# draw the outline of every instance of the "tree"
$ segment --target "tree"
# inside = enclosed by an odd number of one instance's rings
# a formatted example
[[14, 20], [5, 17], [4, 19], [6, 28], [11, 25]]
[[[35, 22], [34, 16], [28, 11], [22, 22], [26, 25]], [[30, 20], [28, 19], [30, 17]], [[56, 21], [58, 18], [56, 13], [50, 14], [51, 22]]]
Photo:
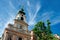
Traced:
[[41, 21], [37, 23], [33, 29], [34, 32], [37, 38], [37, 40], [53, 40], [54, 36], [53, 38], [52, 33], [50, 29], [50, 24], [51, 24], [49, 20], [47, 20], [47, 26], [45, 26], [44, 22]]
[[44, 29], [46, 29], [45, 25], [42, 21], [40, 22], [39, 22], [36, 24], [34, 29], [33, 30], [35, 34], [38, 38], [38, 40], [44, 40], [42, 39], [46, 37], [44, 37], [45, 35], [46, 30]]

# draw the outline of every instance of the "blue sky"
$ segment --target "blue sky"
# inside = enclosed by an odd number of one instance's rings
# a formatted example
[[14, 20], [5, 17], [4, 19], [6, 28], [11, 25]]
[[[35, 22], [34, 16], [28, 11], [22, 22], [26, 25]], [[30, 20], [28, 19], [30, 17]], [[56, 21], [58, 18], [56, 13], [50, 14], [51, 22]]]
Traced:
[[51, 29], [54, 35], [55, 34], [60, 34], [60, 0], [0, 0], [0, 35], [1, 37], [3, 33], [5, 28], [6, 28], [8, 23], [14, 24], [12, 23], [14, 23], [13, 19], [14, 20], [18, 12], [23, 5], [24, 11], [25, 9], [26, 16], [27, 20], [26, 18], [28, 25], [29, 23], [29, 25], [28, 29], [31, 30], [35, 24], [39, 21], [44, 21], [46, 24], [46, 20], [48, 20], [49, 19], [51, 23]]

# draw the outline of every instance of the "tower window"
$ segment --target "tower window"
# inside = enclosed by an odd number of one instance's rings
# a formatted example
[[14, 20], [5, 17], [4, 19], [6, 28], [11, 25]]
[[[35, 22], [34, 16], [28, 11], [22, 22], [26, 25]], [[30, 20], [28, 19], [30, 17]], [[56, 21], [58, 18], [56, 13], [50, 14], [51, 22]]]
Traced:
[[24, 20], [22, 16], [21, 19], [22, 20]]

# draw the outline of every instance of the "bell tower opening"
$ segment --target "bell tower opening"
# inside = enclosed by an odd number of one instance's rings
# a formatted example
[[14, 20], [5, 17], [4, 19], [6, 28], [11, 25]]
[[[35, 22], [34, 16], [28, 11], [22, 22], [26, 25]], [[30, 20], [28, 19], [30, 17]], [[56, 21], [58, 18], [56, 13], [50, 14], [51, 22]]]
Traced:
[[26, 22], [26, 18], [25, 13], [23, 8], [20, 10], [19, 11], [16, 17], [17, 20], [21, 20], [25, 22]]
[[22, 18], [21, 16], [21, 20], [24, 20], [23, 16]]

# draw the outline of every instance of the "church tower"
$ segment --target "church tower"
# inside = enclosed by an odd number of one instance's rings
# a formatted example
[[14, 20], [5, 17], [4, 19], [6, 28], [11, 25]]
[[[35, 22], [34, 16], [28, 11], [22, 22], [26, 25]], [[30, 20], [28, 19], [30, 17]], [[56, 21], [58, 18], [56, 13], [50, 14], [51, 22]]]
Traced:
[[14, 27], [16, 27], [23, 30], [26, 30], [27, 33], [28, 30], [28, 24], [26, 22], [26, 18], [25, 13], [23, 9], [23, 7], [18, 13], [15, 19], [14, 20]]
[[1, 40], [30, 40], [31, 36], [30, 35], [30, 31], [28, 31], [28, 24], [26, 22], [26, 18], [25, 13], [23, 9], [23, 7], [19, 12], [18, 10], [18, 14], [17, 14], [15, 19], [14, 20], [14, 24], [8, 24], [8, 26], [5, 30], [3, 35], [3, 39]]

